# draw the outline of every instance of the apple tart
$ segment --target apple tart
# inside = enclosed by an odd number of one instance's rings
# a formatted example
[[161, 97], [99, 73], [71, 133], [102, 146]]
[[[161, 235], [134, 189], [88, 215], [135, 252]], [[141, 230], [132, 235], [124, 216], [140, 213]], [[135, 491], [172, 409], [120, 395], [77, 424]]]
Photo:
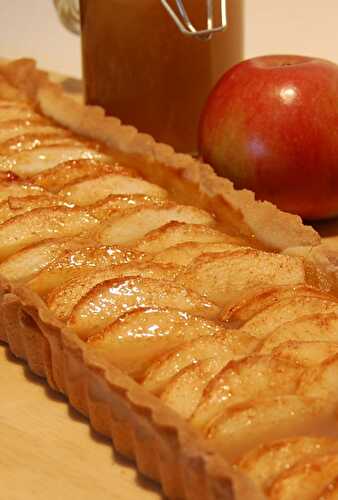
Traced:
[[255, 201], [253, 193], [234, 190], [230, 182], [217, 177], [210, 167], [186, 155], [182, 155], [110, 117], [106, 117], [102, 109], [80, 105], [67, 96], [28, 60], [20, 60], [0, 67], [0, 214], [1, 338], [17, 357], [26, 359], [33, 372], [44, 377], [53, 388], [67, 395], [71, 404], [89, 418], [94, 429], [112, 438], [116, 450], [135, 460], [141, 473], [160, 481], [167, 497], [208, 500], [225, 499], [332, 499], [338, 496], [338, 459], [336, 383], [338, 370], [338, 305], [335, 252], [326, 249], [317, 233], [295, 216], [281, 212], [271, 204]]

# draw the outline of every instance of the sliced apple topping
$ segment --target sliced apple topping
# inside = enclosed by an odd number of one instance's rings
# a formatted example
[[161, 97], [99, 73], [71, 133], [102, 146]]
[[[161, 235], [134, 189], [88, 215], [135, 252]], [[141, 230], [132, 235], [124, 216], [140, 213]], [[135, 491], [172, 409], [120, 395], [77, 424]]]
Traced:
[[9, 197], [7, 200], [0, 203], [0, 224], [16, 216], [30, 211], [37, 208], [43, 208], [57, 206], [62, 206], [71, 207], [71, 205], [61, 198], [48, 194], [42, 194], [40, 195], [29, 196], [23, 197]]
[[328, 483], [326, 485], [323, 489], [318, 496], [318, 500], [337, 500], [338, 496], [338, 476], [332, 480]]
[[243, 244], [239, 238], [235, 238], [202, 223], [197, 223], [191, 224], [183, 222], [172, 221], [149, 232], [138, 242], [136, 242], [136, 248], [140, 251], [150, 253], [157, 253], [175, 245], [188, 242], [207, 243], [217, 243], [221, 242], [231, 244]]
[[237, 359], [249, 353], [254, 349], [256, 342], [254, 339], [247, 336], [239, 336], [236, 331], [227, 330], [226, 333], [215, 334], [211, 336], [202, 336], [181, 345], [172, 351], [162, 356], [151, 364], [145, 373], [142, 383], [147, 390], [156, 394], [160, 394], [174, 376], [190, 365], [206, 359], [220, 360], [224, 364], [230, 360]]
[[19, 140], [20, 137], [28, 135], [33, 134], [38, 137], [49, 135], [57, 136], [61, 137], [61, 136], [65, 137], [70, 135], [70, 132], [58, 127], [52, 125], [47, 122], [45, 124], [43, 118], [38, 120], [15, 120], [7, 122], [0, 122], [0, 144], [3, 144], [14, 139], [14, 142]]
[[100, 333], [88, 339], [90, 346], [101, 351], [112, 363], [133, 376], [139, 378], [151, 362], [160, 356], [172, 350], [177, 346], [191, 339], [211, 336], [225, 332], [224, 328], [221, 323], [192, 315], [186, 312], [172, 309], [154, 308], [138, 308], [125, 314], [109, 325]]
[[[268, 287], [260, 290], [256, 288], [248, 291], [244, 290], [243, 293], [244, 297], [242, 299], [225, 310], [222, 319], [232, 324], [236, 324], [240, 325], [247, 321], [267, 307], [281, 300], [298, 296], [306, 296], [323, 298], [325, 301], [329, 297], [327, 293], [305, 284], [300, 284], [300, 285], [289, 287], [291, 286]], [[331, 300], [336, 300], [333, 296]]]
[[164, 263], [175, 263], [186, 266], [192, 263], [196, 257], [208, 253], [220, 253], [228, 251], [233, 251], [241, 247], [230, 244], [221, 242], [206, 243], [192, 242], [184, 242], [168, 248], [157, 254], [153, 257], [153, 262]]
[[37, 120], [41, 119], [41, 116], [33, 111], [33, 109], [25, 105], [19, 106], [16, 102], [14, 106], [1, 107], [0, 112], [0, 123], [4, 121], [4, 127], [6, 127], [6, 122], [16, 120], [32, 120], [36, 119]]
[[64, 131], [64, 134], [51, 132], [48, 134], [42, 134], [28, 133], [18, 137], [14, 137], [0, 144], [0, 163], [5, 160], [16, 154], [34, 150], [38, 148], [54, 146], [63, 146], [67, 147], [72, 146], [82, 146], [81, 142], [74, 139], [74, 138], [71, 134]]
[[265, 308], [242, 326], [240, 330], [244, 333], [248, 333], [263, 340], [276, 329], [287, 323], [310, 314], [323, 313], [338, 313], [338, 303], [333, 301], [314, 296], [301, 296], [282, 300]]
[[81, 337], [85, 338], [93, 334], [99, 328], [104, 328], [107, 324], [111, 323], [124, 313], [140, 307], [155, 307], [176, 309], [209, 319], [215, 319], [219, 313], [219, 309], [214, 304], [195, 293], [169, 281], [140, 277], [138, 278], [121, 278], [106, 281], [98, 285], [79, 301], [72, 311], [67, 324]]
[[195, 259], [191, 266], [180, 276], [179, 280], [185, 286], [205, 295], [220, 306], [224, 306], [236, 300], [243, 290], [257, 287], [276, 285], [296, 285], [305, 281], [305, 271], [302, 259], [288, 258], [287, 256], [272, 254], [254, 249], [247, 248], [220, 253], [205, 254]]
[[[4, 77], [1, 77], [1, 84], [0, 105], [0, 111], [7, 110], [5, 109], [16, 107], [20, 107], [32, 109], [32, 108], [25, 100], [21, 100], [19, 94], [17, 94], [17, 90], [10, 86], [6, 81]], [[2, 94], [2, 85], [7, 83], [7, 85], [9, 85], [15, 93], [14, 95], [8, 95], [6, 96]]]
[[338, 475], [338, 452], [317, 456], [302, 463], [298, 463], [286, 471], [272, 483], [268, 493], [270, 498], [274, 500], [293, 500], [297, 498], [304, 500], [325, 500], [324, 493], [334, 493], [334, 497], [330, 498], [337, 498], [338, 490], [338, 486], [336, 482]]
[[332, 358], [338, 354], [338, 341], [334, 342], [330, 342], [323, 340], [316, 341], [291, 341], [285, 342], [274, 348], [273, 353], [276, 357], [286, 359], [293, 362], [299, 363], [304, 366], [309, 367], [319, 365]]
[[4, 172], [0, 171], [0, 180], [1, 182], [5, 182], [12, 183], [10, 182], [17, 183], [23, 183], [23, 182], [19, 176], [12, 172]]
[[[87, 276], [83, 271], [96, 269], [89, 274], [96, 280], [96, 277], [103, 280], [107, 277], [107, 270], [103, 273], [98, 273], [98, 269], [145, 260], [146, 255], [135, 251], [114, 246], [83, 246], [85, 247], [73, 250], [68, 250], [62, 254], [44, 269], [27, 284], [31, 289], [42, 296], [45, 295], [55, 288], [67, 283], [69, 280], [78, 278], [85, 283]], [[71, 285], [76, 287], [77, 280]], [[133, 271], [135, 274], [135, 267]]]
[[75, 248], [79, 247], [81, 245], [75, 238], [71, 237], [70, 238], [50, 239], [34, 244], [23, 249], [10, 256], [0, 263], [0, 274], [9, 280], [18, 281], [18, 280], [23, 281], [30, 279], [55, 259], [62, 255], [66, 249]]
[[243, 402], [249, 399], [253, 400], [263, 394], [265, 397], [289, 394], [294, 394], [297, 389], [297, 384], [304, 372], [303, 365], [271, 356], [250, 356], [243, 359], [229, 362], [225, 368], [210, 383], [206, 388], [203, 397], [192, 418], [192, 422], [195, 426], [206, 429], [217, 415], [223, 412], [229, 407]]
[[[131, 262], [127, 264], [112, 265], [98, 269], [77, 270], [76, 275], [70, 280], [64, 283], [48, 294], [47, 299], [47, 304], [53, 309], [60, 319], [67, 319], [76, 303], [92, 289], [101, 283], [117, 278], [133, 276], [139, 276], [157, 279], [175, 280], [179, 270], [176, 266], [137, 262]], [[36, 291], [39, 287], [44, 288], [44, 276], [41, 281], [38, 277], [32, 283]]]
[[[13, 108], [13, 107], [17, 108], [22, 106], [25, 110], [26, 108], [32, 109], [28, 105], [27, 101], [26, 96], [24, 96], [22, 91], [10, 84], [2, 74], [0, 77], [0, 98], [5, 104], [2, 106], [1, 111], [7, 108]], [[12, 102], [12, 105], [8, 104]]]
[[156, 185], [142, 179], [116, 174], [105, 174], [67, 185], [61, 190], [59, 194], [74, 203], [80, 206], [89, 205], [103, 199], [112, 194], [141, 194], [150, 196], [161, 199], [167, 198], [167, 191]]
[[90, 206], [91, 213], [96, 217], [101, 220], [103, 220], [108, 217], [115, 214], [119, 216], [119, 211], [144, 206], [152, 206], [161, 204], [163, 200], [152, 196], [140, 194], [131, 194], [127, 195], [111, 195], [101, 200]]
[[[16, 107], [21, 107], [27, 109], [32, 109], [32, 107], [24, 100], [20, 100], [20, 97], [16, 92], [14, 96], [6, 96], [1, 93], [0, 98], [0, 111], [7, 110], [5, 109]], [[4, 83], [6, 83], [5, 79], [1, 77], [1, 88]], [[15, 93], [16, 89], [12, 88]]]
[[336, 400], [338, 371], [338, 356], [337, 354], [318, 365], [313, 366], [311, 370], [307, 370], [300, 381], [297, 393], [300, 395], [308, 396], [325, 399], [326, 400]]
[[[266, 337], [258, 348], [259, 352], [264, 353], [270, 352], [288, 341], [293, 341], [302, 342], [306, 341], [309, 343], [315, 341], [324, 341], [329, 343], [338, 342], [338, 316], [337, 312], [328, 313], [320, 312], [319, 313], [306, 316], [302, 316], [291, 321], [284, 322], [278, 327], [273, 330], [271, 334]], [[324, 302], [323, 307], [328, 303]]]
[[7, 200], [9, 196], [15, 197], [38, 196], [45, 195], [49, 193], [39, 186], [33, 184], [28, 182], [19, 181], [17, 178], [7, 180], [5, 179], [0, 180], [0, 202]]
[[[98, 240], [105, 244], [132, 244], [149, 232], [162, 226], [171, 221], [185, 222], [191, 224], [201, 224], [210, 225], [214, 224], [214, 219], [209, 213], [194, 207], [178, 205], [172, 203], [168, 203], [160, 207], [156, 206], [143, 207], [122, 211], [120, 216], [109, 221], [99, 229], [96, 236]], [[140, 247], [136, 248], [141, 251]]]
[[268, 398], [261, 397], [229, 407], [217, 417], [209, 428], [207, 437], [217, 442], [219, 447], [229, 459], [236, 459], [249, 450], [263, 443], [267, 444], [275, 440], [282, 439], [297, 435], [307, 435], [316, 434], [321, 430], [337, 433], [336, 406], [337, 400], [323, 400], [312, 397], [303, 397], [291, 395]]
[[95, 150], [90, 149], [85, 146], [77, 145], [71, 145], [42, 147], [38, 147], [30, 151], [25, 151], [17, 153], [3, 159], [0, 159], [0, 170], [5, 171], [12, 171], [21, 176], [31, 176], [48, 169], [68, 160], [83, 159], [89, 159], [104, 160], [106, 159], [105, 155]]
[[32, 210], [7, 221], [0, 226], [0, 261], [25, 247], [46, 239], [59, 238], [66, 236], [77, 235], [97, 225], [99, 221], [84, 210], [78, 208], [51, 207]]
[[[308, 463], [314, 458], [329, 453], [338, 453], [338, 440], [321, 437], [309, 437], [303, 436], [279, 441], [266, 445], [262, 445], [252, 450], [242, 457], [237, 466], [247, 474], [267, 493], [270, 488], [271, 484], [283, 473], [288, 471], [298, 463]], [[303, 498], [301, 494], [299, 498]]]
[[91, 176], [102, 175], [113, 173], [120, 175], [127, 175], [131, 177], [138, 177], [137, 171], [129, 167], [123, 166], [117, 163], [112, 163], [108, 157], [106, 161], [102, 161], [93, 159], [79, 159], [66, 161], [58, 164], [54, 167], [33, 176], [31, 179], [34, 184], [38, 185], [51, 192], [57, 193], [67, 185], [81, 180]]
[[206, 359], [197, 363], [194, 363], [181, 371], [173, 378], [164, 390], [160, 397], [166, 404], [186, 419], [190, 418], [197, 406], [209, 381], [213, 378], [226, 363], [223, 359], [217, 357], [213, 359]]

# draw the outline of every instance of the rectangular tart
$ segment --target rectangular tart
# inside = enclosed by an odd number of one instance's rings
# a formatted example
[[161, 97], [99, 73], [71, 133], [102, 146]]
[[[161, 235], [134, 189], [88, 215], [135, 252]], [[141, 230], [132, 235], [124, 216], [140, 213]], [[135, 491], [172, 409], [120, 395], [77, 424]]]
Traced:
[[0, 337], [17, 357], [25, 359], [33, 372], [47, 379], [49, 385], [67, 396], [71, 405], [88, 417], [94, 430], [112, 439], [115, 449], [134, 460], [141, 473], [160, 482], [167, 497], [194, 500], [317, 498], [333, 499], [337, 492], [338, 469], [335, 382], [338, 348], [338, 307], [335, 253], [323, 244], [318, 234], [295, 216], [282, 212], [270, 203], [256, 201], [252, 192], [235, 190], [231, 182], [216, 175], [212, 168], [161, 143], [112, 117], [107, 117], [101, 108], [82, 105], [72, 100], [27, 58], [0, 66], [0, 323]]

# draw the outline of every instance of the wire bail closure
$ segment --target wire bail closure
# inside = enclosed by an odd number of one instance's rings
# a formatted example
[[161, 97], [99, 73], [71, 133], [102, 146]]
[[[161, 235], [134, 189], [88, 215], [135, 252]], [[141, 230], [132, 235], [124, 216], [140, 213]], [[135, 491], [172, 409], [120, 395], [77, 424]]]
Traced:
[[220, 4], [221, 19], [219, 24], [215, 26], [214, 4], [214, 0], [206, 0], [207, 14], [207, 25], [205, 29], [199, 30], [193, 25], [185, 8], [183, 0], [175, 0], [178, 12], [175, 11], [173, 7], [169, 4], [167, 0], [161, 0], [161, 3], [177, 26], [184, 35], [197, 37], [203, 39], [208, 39], [215, 33], [222, 31], [224, 31], [227, 25], [227, 19], [226, 0], [218, 0]]

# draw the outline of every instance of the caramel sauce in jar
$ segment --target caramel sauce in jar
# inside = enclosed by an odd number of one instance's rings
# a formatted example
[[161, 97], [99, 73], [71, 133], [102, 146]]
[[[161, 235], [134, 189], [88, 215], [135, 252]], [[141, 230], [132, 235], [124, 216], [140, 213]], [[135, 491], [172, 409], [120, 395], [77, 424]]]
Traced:
[[[119, 117], [123, 123], [136, 126], [140, 131], [150, 133], [156, 140], [173, 145], [177, 151], [194, 153], [197, 149], [197, 126], [202, 107], [212, 87], [225, 70], [241, 59], [243, 47], [242, 26], [243, 9], [242, 0], [228, 0], [227, 5], [228, 26], [224, 32], [214, 34], [210, 39], [202, 39], [182, 34], [159, 0], [81, 0], [81, 17], [83, 70], [87, 103], [103, 106], [109, 114]], [[185, 0], [183, 4], [197, 29], [205, 28], [207, 23], [206, 0]]]

